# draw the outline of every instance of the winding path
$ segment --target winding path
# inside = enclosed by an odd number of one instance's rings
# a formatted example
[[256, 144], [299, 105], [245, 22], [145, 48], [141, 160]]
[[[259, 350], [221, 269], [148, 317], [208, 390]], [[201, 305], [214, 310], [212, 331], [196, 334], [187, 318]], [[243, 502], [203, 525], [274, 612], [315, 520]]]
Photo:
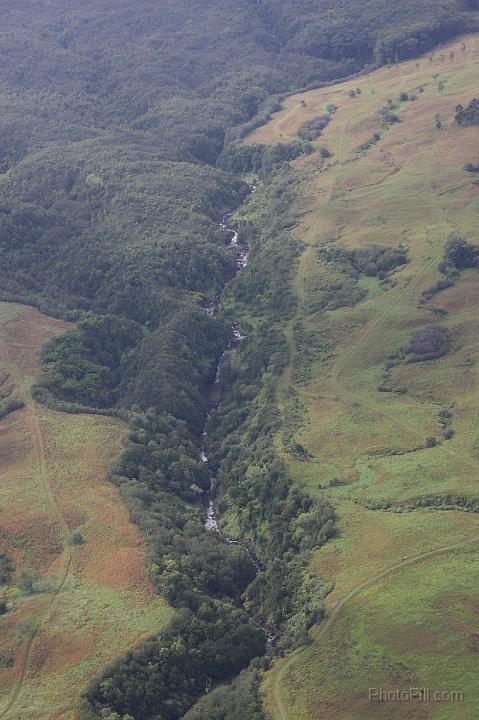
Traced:
[[[314, 640], [318, 641], [324, 637], [337, 619], [343, 607], [362, 591], [382, 579], [405, 567], [417, 564], [426, 559], [442, 553], [446, 553], [466, 547], [479, 541], [479, 535], [468, 540], [427, 551], [416, 556], [397, 562], [393, 565], [385, 568], [362, 582], [347, 593], [342, 599], [337, 601], [332, 607], [325, 620], [319, 625], [319, 629], [314, 635]], [[281, 690], [284, 686], [284, 679], [292, 664], [307, 650], [309, 645], [293, 652], [275, 675], [273, 690], [276, 704], [279, 711], [281, 720], [289, 720], [283, 700], [281, 694]]]
[[[394, 420], [399, 427], [412, 429], [399, 421], [384, 409], [369, 401], [345, 385], [344, 373], [365, 342], [378, 330], [399, 302], [416, 290], [419, 283], [430, 268], [441, 259], [437, 257], [424, 265], [411, 281], [388, 306], [381, 315], [370, 322], [360, 332], [355, 343], [350, 350], [338, 357], [332, 368], [331, 377], [335, 391], [353, 400], [358, 400], [372, 412]], [[378, 572], [358, 584], [332, 605], [326, 617], [312, 634], [315, 642], [324, 638], [336, 621], [345, 605], [367, 588], [405, 567], [411, 566], [442, 553], [451, 553], [469, 546], [479, 541], [479, 536], [475, 536], [466, 540], [446, 546], [427, 550], [421, 554], [400, 560]], [[429, 176], [432, 160], [440, 145], [448, 140], [451, 129], [441, 135], [431, 148], [428, 160], [422, 168], [422, 180], [425, 192], [435, 209], [438, 217], [438, 225], [444, 225], [444, 243], [450, 233], [455, 229], [438, 204], [438, 197], [441, 193], [432, 191]], [[286, 685], [285, 679], [291, 667], [307, 650], [308, 645], [291, 653], [276, 669], [273, 680], [273, 695], [281, 720], [293, 720], [288, 715], [282, 693]], [[458, 455], [446, 446], [445, 450], [448, 455]], [[344, 127], [339, 141], [342, 147]], [[477, 472], [477, 464], [469, 463], [473, 467]], [[303, 292], [298, 293], [301, 302]], [[327, 202], [331, 201], [329, 196]]]
[[22, 397], [25, 403], [24, 412], [28, 427], [31, 440], [32, 456], [32, 466], [38, 467], [39, 475], [43, 494], [53, 516], [58, 524], [64, 546], [63, 557], [63, 564], [58, 584], [50, 593], [51, 600], [39, 621], [27, 643], [22, 659], [20, 677], [8, 696], [6, 704], [0, 708], [0, 718], [8, 718], [15, 706], [20, 695], [29, 670], [32, 653], [38, 634], [51, 617], [55, 609], [57, 599], [65, 586], [70, 575], [73, 556], [72, 548], [68, 546], [69, 530], [67, 523], [56, 502], [49, 480], [49, 474], [42, 429], [39, 420], [35, 404], [29, 390], [24, 388], [24, 382], [16, 364], [9, 353], [9, 346], [8, 342], [3, 342], [3, 355], [0, 359], [1, 363], [9, 372], [17, 387], [23, 390]]

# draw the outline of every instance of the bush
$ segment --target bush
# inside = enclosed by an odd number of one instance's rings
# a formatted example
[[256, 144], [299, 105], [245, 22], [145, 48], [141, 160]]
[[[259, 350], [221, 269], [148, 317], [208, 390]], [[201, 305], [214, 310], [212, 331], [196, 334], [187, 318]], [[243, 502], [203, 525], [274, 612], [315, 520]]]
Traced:
[[367, 150], [378, 142], [381, 138], [381, 137], [380, 133], [375, 132], [371, 137], [359, 146], [359, 150], [363, 151]]
[[383, 125], [387, 126], [393, 124], [400, 123], [401, 121], [398, 115], [392, 112], [392, 106], [385, 106], [379, 111], [379, 115], [381, 119]]
[[0, 407], [0, 419], [2, 419], [8, 415], [16, 410], [23, 408], [25, 404], [23, 400], [19, 397], [14, 397], [6, 400]]
[[15, 654], [10, 651], [0, 651], [0, 668], [12, 668], [14, 664], [15, 660]]
[[435, 284], [424, 290], [421, 296], [421, 302], [425, 302], [430, 300], [436, 294], [454, 285], [454, 281], [450, 278], [438, 280]]
[[357, 277], [362, 273], [370, 277], [378, 276], [381, 272], [386, 273], [398, 267], [407, 263], [407, 255], [406, 250], [396, 247], [390, 247], [372, 244], [356, 249], [350, 250], [341, 245], [336, 245], [332, 247], [320, 247], [318, 250], [318, 255], [322, 261], [334, 264], [353, 277]]
[[462, 105], [456, 106], [455, 119], [457, 123], [465, 126], [470, 125], [479, 125], [479, 98], [473, 98], [465, 109]]
[[13, 561], [9, 555], [4, 552], [0, 552], [0, 585], [10, 582], [11, 576], [15, 569], [15, 565]]
[[479, 265], [479, 246], [469, 243], [457, 234], [453, 234], [449, 238], [445, 246], [444, 253], [444, 261], [450, 266], [460, 271], [464, 269], [478, 267]]
[[20, 573], [17, 581], [17, 585], [20, 590], [27, 594], [38, 592], [40, 588], [40, 583], [42, 578], [39, 572], [33, 569], [23, 569]]
[[418, 331], [413, 334], [409, 345], [406, 351], [414, 356], [410, 361], [424, 361], [439, 358], [447, 354], [449, 350], [449, 334], [447, 329], [441, 326], [437, 325], [435, 326], [429, 326]]
[[303, 123], [299, 129], [298, 134], [300, 138], [306, 141], [314, 141], [320, 136], [324, 128], [326, 127], [330, 120], [330, 115], [322, 115], [313, 118]]
[[433, 436], [428, 436], [425, 441], [425, 447], [427, 448], [431, 448], [436, 446], [437, 445], [437, 441], [435, 437]]
[[84, 543], [85, 541], [83, 536], [81, 532], [77, 530], [71, 534], [70, 539], [70, 544], [73, 545], [80, 545]]

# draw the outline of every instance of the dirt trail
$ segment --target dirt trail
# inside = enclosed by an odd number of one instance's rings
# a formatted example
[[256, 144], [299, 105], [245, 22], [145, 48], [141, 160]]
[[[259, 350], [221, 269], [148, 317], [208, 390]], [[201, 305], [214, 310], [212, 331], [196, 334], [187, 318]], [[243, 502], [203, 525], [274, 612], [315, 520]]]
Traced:
[[[348, 397], [352, 401], [358, 401], [372, 413], [389, 419], [399, 428], [407, 432], [411, 432], [411, 425], [402, 421], [395, 415], [377, 404], [370, 401], [362, 395], [346, 387], [340, 378], [350, 362], [360, 351], [366, 341], [370, 339], [376, 331], [380, 331], [383, 324], [397, 305], [415, 291], [427, 272], [442, 259], [439, 255], [423, 266], [413, 279], [379, 316], [366, 325], [360, 332], [356, 343], [334, 363], [331, 374], [335, 393]], [[441, 146], [450, 139], [451, 129], [450, 127], [431, 148], [428, 163], [422, 167], [423, 185], [427, 195], [436, 211], [438, 219], [438, 225], [444, 225], [443, 238], [444, 245], [447, 238], [455, 229], [444, 215], [442, 208], [438, 205], [437, 194], [432, 191], [429, 176], [432, 160]], [[447, 446], [443, 446], [442, 451], [450, 457], [456, 457], [476, 472], [478, 467], [475, 463], [466, 461], [463, 455], [451, 449]], [[422, 435], [418, 435], [418, 441], [423, 441]]]
[[[320, 625], [318, 630], [314, 635], [314, 640], [317, 641], [324, 637], [338, 617], [344, 605], [364, 590], [378, 581], [405, 567], [416, 564], [426, 559], [442, 553], [446, 553], [466, 547], [479, 541], [479, 535], [465, 541], [427, 551], [411, 558], [401, 560], [368, 578], [348, 592], [344, 597], [333, 605], [327, 617]], [[308, 648], [307, 646], [292, 653], [280, 670], [275, 674], [274, 687], [274, 698], [282, 720], [289, 720], [281, 695], [281, 689], [284, 685], [284, 678], [291, 666]]]
[[[410, 430], [411, 426], [401, 422], [394, 416], [346, 386], [343, 378], [345, 371], [364, 345], [376, 331], [380, 331], [382, 325], [399, 302], [417, 290], [417, 286], [426, 274], [441, 258], [437, 257], [424, 265], [398, 296], [388, 306], [383, 313], [365, 326], [359, 334], [355, 343], [348, 352], [338, 357], [332, 368], [331, 377], [333, 388], [336, 392], [353, 400], [358, 400], [371, 411], [393, 420], [399, 427]], [[416, 564], [436, 555], [462, 549], [479, 541], [479, 535], [470, 539], [439, 548], [428, 550], [411, 558], [399, 560], [395, 563], [374, 574], [354, 587], [340, 599], [334, 603], [324, 620], [313, 635], [315, 641], [321, 640], [335, 623], [345, 605], [365, 589], [382, 579], [405, 567]], [[425, 192], [437, 214], [438, 226], [444, 226], [444, 243], [453, 228], [438, 202], [441, 193], [433, 191], [429, 177], [433, 158], [438, 151], [439, 146], [449, 140], [451, 127], [432, 146], [428, 160], [422, 168], [422, 179]], [[273, 695], [281, 720], [290, 720], [282, 696], [286, 676], [293, 663], [307, 651], [307, 646], [293, 652], [275, 674], [273, 684]], [[458, 454], [446, 448], [447, 454], [453, 456]], [[472, 62], [470, 53], [467, 61]], [[343, 145], [343, 136], [339, 142]], [[319, 215], [317, 223], [321, 219]]]
[[57, 599], [70, 576], [73, 553], [72, 548], [68, 546], [69, 530], [67, 523], [56, 502], [49, 480], [49, 474], [43, 434], [37, 412], [37, 407], [34, 402], [29, 389], [25, 387], [24, 379], [9, 352], [9, 343], [3, 342], [0, 363], [9, 372], [12, 379], [21, 393], [25, 406], [23, 412], [28, 425], [32, 452], [32, 465], [37, 467], [42, 488], [42, 492], [53, 516], [57, 522], [61, 533], [64, 549], [62, 556], [62, 568], [59, 574], [59, 581], [55, 589], [51, 591], [51, 601], [27, 643], [23, 656], [20, 676], [18, 681], [11, 691], [6, 704], [0, 711], [0, 718], [8, 718], [13, 710], [20, 695], [29, 670], [32, 652], [38, 634], [51, 617], [55, 609]]

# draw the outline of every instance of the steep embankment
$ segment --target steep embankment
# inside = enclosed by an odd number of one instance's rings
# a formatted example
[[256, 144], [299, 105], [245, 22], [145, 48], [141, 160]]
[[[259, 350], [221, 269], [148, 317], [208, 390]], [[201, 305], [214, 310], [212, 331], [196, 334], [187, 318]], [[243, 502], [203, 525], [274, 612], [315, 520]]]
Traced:
[[[265, 681], [266, 705], [274, 718], [301, 720], [313, 718], [474, 718], [479, 704], [476, 679], [479, 668], [477, 652], [479, 553], [479, 518], [467, 511], [479, 495], [477, 387], [479, 286], [476, 268], [441, 273], [437, 268], [453, 233], [477, 246], [476, 210], [479, 195], [474, 175], [463, 170], [465, 162], [476, 162], [478, 128], [462, 128], [454, 122], [455, 105], [468, 102], [475, 93], [479, 38], [471, 35], [424, 58], [383, 69], [350, 82], [288, 98], [269, 124], [249, 136], [247, 143], [291, 141], [306, 121], [331, 111], [329, 123], [315, 143], [316, 153], [295, 163], [294, 173], [302, 191], [296, 209], [303, 216], [295, 232], [305, 245], [294, 281], [299, 310], [287, 329], [292, 361], [281, 382], [283, 429], [276, 439], [293, 477], [313, 493], [326, 493], [338, 512], [338, 535], [313, 556], [312, 569], [335, 585], [328, 599], [328, 619], [312, 633], [312, 645], [275, 664]], [[446, 692], [440, 702], [369, 702], [369, 688], [402, 689], [425, 687]], [[443, 345], [420, 347], [423, 340], [447, 337]], [[321, 160], [319, 148], [326, 148], [332, 155]], [[451, 691], [463, 692], [463, 699], [451, 697]]]
[[5, 416], [0, 422], [0, 551], [14, 561], [15, 569], [8, 582], [0, 587], [7, 602], [7, 612], [0, 617], [0, 718], [43, 720], [47, 718], [72, 718], [81, 693], [95, 669], [100, 670], [113, 654], [123, 651], [163, 624], [171, 614], [161, 598], [155, 595], [146, 571], [144, 542], [138, 529], [130, 523], [117, 489], [105, 479], [109, 464], [120, 452], [126, 426], [121, 421], [99, 416], [62, 414], [38, 405], [31, 398], [30, 387], [37, 370], [39, 348], [51, 337], [69, 329], [67, 324], [47, 317], [29, 307], [0, 304], [0, 319], [2, 394], [21, 398], [25, 406]]

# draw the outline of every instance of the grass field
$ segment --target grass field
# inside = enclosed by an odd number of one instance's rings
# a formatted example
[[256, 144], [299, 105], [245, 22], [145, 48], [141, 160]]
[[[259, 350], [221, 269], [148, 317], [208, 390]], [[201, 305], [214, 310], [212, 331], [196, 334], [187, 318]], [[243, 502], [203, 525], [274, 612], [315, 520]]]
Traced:
[[[117, 419], [88, 415], [72, 415], [51, 411], [33, 402], [29, 389], [37, 371], [39, 349], [48, 338], [67, 329], [66, 324], [48, 317], [29, 307], [2, 303], [0, 307], [0, 370], [11, 395], [21, 396], [26, 406], [0, 419], [0, 549], [14, 558], [16, 570], [8, 585], [0, 587], [3, 596], [8, 600], [10, 611], [0, 617], [0, 718], [7, 720], [69, 720], [75, 717], [75, 709], [81, 693], [90, 679], [111, 659], [163, 625], [172, 612], [155, 593], [147, 576], [144, 544], [138, 529], [130, 522], [116, 488], [105, 479], [108, 466], [119, 453], [127, 427]], [[25, 589], [20, 576], [24, 570], [37, 573], [32, 593]], [[72, 534], [80, 532], [82, 543], [72, 543]]]
[[[479, 523], [478, 515], [451, 510], [402, 510], [425, 495], [479, 497], [479, 407], [478, 403], [479, 317], [479, 279], [476, 271], [465, 271], [454, 285], [421, 305], [421, 293], [442, 278], [437, 269], [446, 240], [453, 232], [478, 245], [477, 214], [479, 191], [474, 175], [463, 170], [464, 162], [477, 162], [479, 129], [459, 127], [454, 121], [455, 106], [477, 95], [479, 36], [468, 36], [424, 58], [379, 70], [344, 83], [287, 98], [272, 120], [249, 136], [245, 142], [286, 142], [294, 138], [301, 125], [333, 104], [338, 109], [314, 146], [327, 148], [333, 155], [323, 162], [317, 152], [296, 162], [293, 169], [302, 189], [298, 209], [303, 217], [295, 232], [305, 245], [294, 280], [300, 307], [288, 330], [292, 361], [279, 389], [282, 408], [287, 408], [289, 387], [294, 386], [304, 420], [294, 439], [309, 453], [306, 461], [282, 452], [295, 480], [314, 493], [326, 493], [338, 511], [338, 534], [312, 559], [312, 568], [336, 585], [328, 599], [328, 618], [312, 632], [312, 645], [276, 663], [263, 684], [267, 708], [276, 720], [411, 718], [468, 720], [479, 716]], [[408, 262], [383, 279], [361, 276], [357, 285], [367, 293], [355, 304], [335, 309], [317, 309], [326, 285], [332, 282], [332, 267], [317, 251], [340, 244], [350, 250], [372, 244], [407, 249]], [[393, 366], [384, 380], [387, 362], [408, 344], [412, 332], [438, 323], [449, 330], [450, 351], [439, 359]], [[405, 702], [369, 703], [368, 688], [405, 689], [415, 686], [464, 692], [464, 702], [418, 703]], [[301, 320], [311, 349], [307, 369], [299, 366], [294, 327]], [[401, 122], [384, 125], [378, 112], [392, 100]], [[445, 408], [452, 414], [453, 438], [444, 440], [439, 415]], [[393, 505], [395, 512], [369, 509], [380, 501]], [[378, 392], [384, 383], [403, 392]], [[400, 101], [401, 92], [416, 95], [416, 100]], [[435, 447], [425, 447], [427, 437], [437, 438]], [[380, 139], [360, 149], [377, 132]], [[358, 87], [362, 92], [351, 98], [349, 91]]]

